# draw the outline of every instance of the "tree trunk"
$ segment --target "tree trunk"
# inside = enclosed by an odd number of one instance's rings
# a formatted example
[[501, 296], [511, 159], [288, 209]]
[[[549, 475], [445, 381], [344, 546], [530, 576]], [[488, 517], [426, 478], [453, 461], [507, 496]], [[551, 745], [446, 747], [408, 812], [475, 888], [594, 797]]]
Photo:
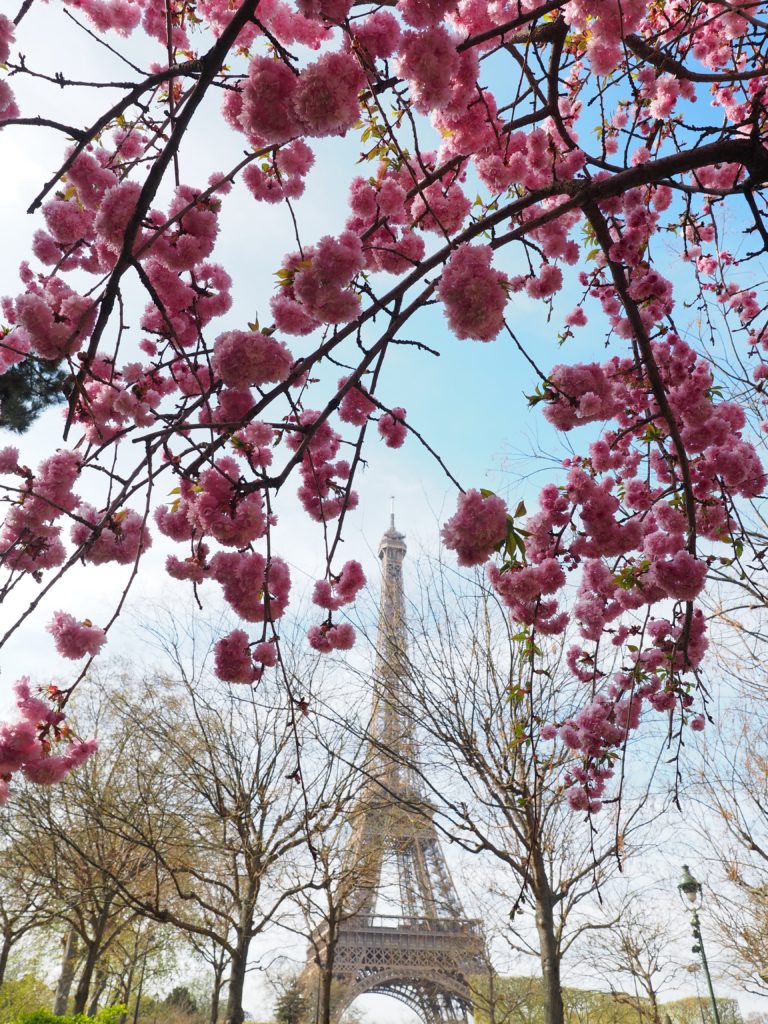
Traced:
[[90, 1017], [94, 1017], [98, 1009], [98, 1005], [106, 987], [107, 981], [107, 975], [105, 970], [100, 967], [96, 972], [92, 996], [87, 1015]]
[[244, 1014], [242, 1004], [244, 983], [247, 966], [247, 961], [251, 938], [252, 916], [246, 913], [242, 916], [235, 947], [230, 963], [230, 970], [227, 1001], [224, 1024], [243, 1024]]
[[489, 958], [488, 963], [489, 985], [489, 1024], [496, 1024], [496, 1008], [495, 1003], [496, 999], [495, 986], [495, 972]]
[[[121, 994], [118, 1001], [127, 1007], [129, 1002], [133, 984], [133, 979], [138, 958], [138, 935], [134, 941], [134, 947], [133, 954], [130, 958], [128, 964], [128, 972], [124, 977]], [[117, 1024], [125, 1024], [127, 1017], [127, 1012], [118, 1019]]]
[[662, 1024], [660, 1014], [656, 993], [651, 985], [648, 985], [649, 999], [651, 1006], [653, 1024]]
[[75, 992], [72, 1011], [73, 1015], [84, 1014], [91, 985], [91, 981], [98, 959], [100, 942], [97, 938], [87, 944], [86, 957]]
[[540, 958], [543, 988], [544, 1010], [544, 1024], [564, 1024], [564, 1011], [560, 979], [560, 958], [555, 933], [552, 896], [543, 860], [538, 853], [534, 856], [533, 875], [533, 886], [536, 909], [536, 925], [540, 948]]
[[76, 967], [78, 948], [78, 935], [74, 928], [70, 927], [65, 940], [59, 979], [57, 985], [53, 1010], [54, 1014], [62, 1016], [66, 1014], [69, 996], [73, 981]]
[[326, 962], [325, 968], [321, 971], [321, 1024], [331, 1024], [331, 1018], [332, 1004], [331, 1006], [333, 973], [332, 972], [332, 957], [330, 963]]
[[211, 1001], [209, 1019], [209, 1024], [217, 1024], [219, 1012], [220, 998], [223, 984], [224, 959], [222, 955], [222, 962], [213, 964], [214, 977], [214, 981], [211, 993]]
[[133, 1024], [138, 1024], [142, 994], [145, 976], [148, 951], [148, 947], [145, 947], [142, 962], [142, 966], [139, 981], [135, 1006], [133, 1016]]
[[113, 898], [109, 896], [102, 906], [94, 930], [93, 939], [88, 942], [85, 962], [79, 979], [74, 998], [73, 1015], [84, 1014], [93, 975], [102, 947], [104, 935], [110, 917]]
[[320, 996], [321, 1000], [320, 1024], [331, 1024], [331, 1007], [333, 973], [335, 958], [335, 950], [338, 939], [339, 926], [336, 913], [332, 910], [328, 914], [327, 923], [328, 929], [324, 960], [320, 968], [321, 972]]
[[0, 946], [0, 985], [2, 985], [7, 967], [10, 952], [13, 945], [13, 937], [9, 934], [5, 934], [3, 937], [2, 946]]

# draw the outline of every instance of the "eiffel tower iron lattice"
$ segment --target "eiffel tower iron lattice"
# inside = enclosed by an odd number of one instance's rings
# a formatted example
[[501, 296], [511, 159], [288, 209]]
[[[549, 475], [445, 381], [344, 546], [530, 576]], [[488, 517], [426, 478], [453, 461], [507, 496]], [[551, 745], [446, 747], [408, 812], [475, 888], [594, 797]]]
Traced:
[[[378, 549], [383, 568], [377, 640], [377, 656], [371, 725], [370, 775], [351, 817], [353, 830], [345, 857], [357, 872], [347, 914], [339, 925], [333, 958], [334, 1015], [335, 1020], [358, 995], [373, 993], [391, 995], [415, 1010], [426, 1024], [456, 1024], [472, 1019], [470, 977], [482, 971], [483, 936], [479, 922], [466, 918], [442, 852], [429, 803], [417, 770], [419, 751], [407, 693], [407, 639], [404, 614], [403, 563], [406, 552], [405, 537], [395, 529], [394, 515]], [[398, 913], [380, 912], [386, 887], [399, 895]], [[390, 864], [389, 887], [384, 880], [385, 865]], [[320, 928], [312, 939], [323, 942]]]

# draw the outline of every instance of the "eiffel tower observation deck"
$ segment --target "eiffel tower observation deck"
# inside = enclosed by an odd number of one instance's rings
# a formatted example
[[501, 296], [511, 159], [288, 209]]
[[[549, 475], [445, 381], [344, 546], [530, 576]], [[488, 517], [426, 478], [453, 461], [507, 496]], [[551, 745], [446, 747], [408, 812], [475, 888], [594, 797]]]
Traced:
[[352, 832], [345, 859], [356, 868], [355, 887], [347, 915], [340, 924], [333, 962], [334, 1020], [357, 996], [368, 993], [389, 994], [410, 1006], [426, 1024], [455, 1024], [472, 1020], [470, 977], [482, 972], [483, 937], [479, 922], [466, 918], [439, 843], [431, 808], [418, 772], [419, 750], [408, 699], [407, 648], [403, 586], [404, 535], [396, 530], [394, 516], [379, 546], [382, 574], [369, 761], [372, 771], [351, 817]]

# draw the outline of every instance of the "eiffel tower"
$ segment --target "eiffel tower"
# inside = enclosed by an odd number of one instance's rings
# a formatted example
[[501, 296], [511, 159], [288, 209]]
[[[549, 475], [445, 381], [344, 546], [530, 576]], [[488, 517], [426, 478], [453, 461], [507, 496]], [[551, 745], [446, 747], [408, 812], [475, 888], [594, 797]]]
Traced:
[[[406, 552], [405, 537], [395, 529], [394, 516], [379, 546], [382, 574], [369, 764], [373, 769], [351, 817], [352, 833], [346, 853], [348, 862], [357, 866], [356, 886], [348, 913], [340, 925], [333, 966], [334, 1006], [336, 1020], [357, 996], [371, 992], [393, 996], [411, 1007], [426, 1024], [457, 1024], [471, 1020], [470, 976], [482, 970], [483, 939], [480, 924], [465, 916], [442, 852], [429, 803], [417, 770], [419, 751], [408, 703], [402, 566]], [[397, 894], [392, 906], [386, 906], [387, 891]]]

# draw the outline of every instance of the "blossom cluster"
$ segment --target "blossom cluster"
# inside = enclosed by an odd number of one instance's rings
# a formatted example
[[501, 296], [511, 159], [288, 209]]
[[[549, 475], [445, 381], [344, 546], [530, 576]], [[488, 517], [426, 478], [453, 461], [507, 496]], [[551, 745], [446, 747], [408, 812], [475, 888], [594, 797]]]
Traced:
[[[358, 121], [359, 107], [358, 95], [366, 81], [360, 63], [348, 52], [343, 50], [324, 54], [297, 74], [283, 62], [265, 57], [254, 57], [250, 64], [246, 81], [239, 96], [241, 108], [236, 120], [256, 149], [266, 143], [281, 143], [300, 135], [308, 137], [342, 135]], [[233, 117], [236, 101], [230, 101], [229, 116]]]
[[[52, 687], [46, 696], [36, 696], [32, 691], [28, 677], [24, 677], [14, 685], [18, 721], [0, 724], [0, 807], [8, 800], [9, 785], [15, 773], [20, 772], [30, 781], [39, 784], [50, 785], [60, 781], [73, 769], [79, 766], [97, 750], [96, 740], [80, 740], [72, 735], [66, 724], [64, 712], [58, 707], [56, 687]], [[53, 753], [58, 744], [62, 745], [64, 753]]]
[[459, 497], [458, 510], [445, 524], [442, 531], [442, 537], [446, 546], [456, 551], [458, 563], [463, 566], [472, 566], [485, 563], [507, 534], [507, 511], [505, 502], [497, 496], [491, 494], [484, 496], [477, 490], [471, 489]]
[[271, 306], [277, 328], [289, 334], [309, 334], [322, 323], [335, 324], [347, 322], [354, 319], [360, 308], [360, 297], [351, 285], [354, 277], [362, 268], [362, 251], [359, 237], [346, 230], [338, 239], [323, 237], [316, 246], [307, 247], [303, 252], [290, 255], [279, 273], [281, 286], [280, 293], [273, 298]]
[[[4, 78], [0, 82], [0, 123], [19, 116], [19, 109], [12, 90]], [[10, 55], [15, 33], [13, 22], [5, 15], [0, 15], [0, 65], [6, 64]]]

